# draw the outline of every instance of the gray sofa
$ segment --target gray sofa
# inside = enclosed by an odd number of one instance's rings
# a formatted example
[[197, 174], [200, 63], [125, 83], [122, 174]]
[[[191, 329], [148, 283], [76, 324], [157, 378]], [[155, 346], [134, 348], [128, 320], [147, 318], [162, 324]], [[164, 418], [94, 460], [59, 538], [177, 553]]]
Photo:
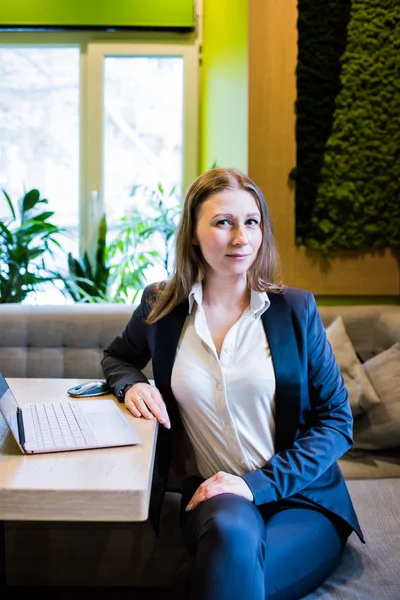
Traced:
[[[171, 490], [167, 495], [163, 510], [160, 535], [156, 538], [149, 523], [138, 524], [8, 523], [6, 529], [7, 578], [10, 585], [119, 586], [166, 588], [173, 582], [188, 557], [181, 540], [177, 518], [180, 494]], [[400, 448], [383, 451], [351, 451], [339, 461], [366, 537], [366, 545], [361, 544], [353, 533], [350, 538], [339, 567], [319, 589], [307, 596], [307, 600], [400, 600]], [[104, 348], [123, 327], [130, 317], [133, 307], [125, 305], [75, 305], [64, 306], [0, 305], [0, 369], [6, 377], [102, 378], [100, 362]], [[360, 358], [365, 361], [400, 342], [400, 306], [338, 306], [319, 308], [325, 327], [341, 314], [347, 331]], [[146, 375], [152, 378], [151, 365], [147, 365]]]

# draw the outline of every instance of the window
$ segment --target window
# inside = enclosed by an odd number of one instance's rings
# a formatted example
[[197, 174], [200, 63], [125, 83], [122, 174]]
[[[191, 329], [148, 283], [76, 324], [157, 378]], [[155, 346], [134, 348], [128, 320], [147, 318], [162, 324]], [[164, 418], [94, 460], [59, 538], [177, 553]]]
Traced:
[[140, 182], [144, 185], [151, 186], [160, 181], [169, 187], [176, 186], [179, 190], [182, 186], [183, 98], [183, 58], [179, 56], [106, 56], [104, 60], [104, 107], [103, 112], [104, 198], [107, 215], [113, 220], [122, 214], [123, 207], [128, 203], [133, 184]]
[[[58, 223], [69, 228], [78, 228], [79, 204], [79, 52], [79, 48], [29, 47], [11, 47], [0, 47], [0, 188], [4, 188], [15, 202], [24, 192], [36, 186], [49, 199], [49, 209], [56, 211]], [[3, 196], [0, 213], [4, 217], [5, 201]]]
[[[14, 200], [21, 197], [23, 192], [35, 187], [49, 200], [49, 209], [54, 211], [57, 224], [67, 228], [70, 233], [63, 248], [77, 256], [86, 250], [93, 255], [98, 226], [102, 213], [106, 213], [109, 227], [133, 204], [132, 189], [138, 185], [156, 186], [160, 182], [166, 189], [175, 186], [182, 192], [197, 175], [198, 71], [198, 49], [194, 40], [174, 40], [125, 42], [120, 35], [110, 36], [112, 41], [97, 40], [94, 33], [24, 33], [8, 32], [0, 34], [0, 184]], [[0, 203], [0, 217], [8, 209], [2, 197]]]

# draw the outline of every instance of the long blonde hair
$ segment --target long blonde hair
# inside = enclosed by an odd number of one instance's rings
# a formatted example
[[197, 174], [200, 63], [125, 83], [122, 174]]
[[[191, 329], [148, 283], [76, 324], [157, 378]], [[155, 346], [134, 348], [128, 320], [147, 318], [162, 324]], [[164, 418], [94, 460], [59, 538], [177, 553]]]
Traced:
[[250, 193], [254, 197], [261, 215], [262, 242], [256, 259], [247, 272], [248, 286], [255, 291], [267, 291], [282, 292], [283, 284], [277, 282], [280, 268], [280, 264], [272, 229], [266, 201], [260, 189], [252, 180], [237, 169], [229, 168], [213, 168], [197, 177], [188, 189], [176, 234], [175, 243], [175, 263], [172, 278], [162, 285], [158, 285], [157, 292], [152, 308], [146, 320], [147, 324], [152, 324], [167, 314], [178, 304], [188, 298], [189, 294], [194, 283], [198, 278], [203, 279], [205, 272], [205, 263], [199, 245], [193, 244], [193, 237], [195, 233], [200, 207], [211, 195], [228, 190], [243, 190]]

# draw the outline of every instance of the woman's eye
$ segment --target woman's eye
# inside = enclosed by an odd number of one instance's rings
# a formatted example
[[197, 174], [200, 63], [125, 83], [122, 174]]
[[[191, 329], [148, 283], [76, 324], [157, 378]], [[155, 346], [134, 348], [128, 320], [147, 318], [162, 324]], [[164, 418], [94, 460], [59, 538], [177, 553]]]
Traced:
[[[249, 226], [257, 226], [259, 225], [259, 221], [256, 219], [251, 218], [251, 219], [246, 220], [245, 224]], [[232, 224], [230, 220], [228, 219], [222, 219], [217, 222], [216, 223], [217, 226], [225, 226], [230, 225]]]

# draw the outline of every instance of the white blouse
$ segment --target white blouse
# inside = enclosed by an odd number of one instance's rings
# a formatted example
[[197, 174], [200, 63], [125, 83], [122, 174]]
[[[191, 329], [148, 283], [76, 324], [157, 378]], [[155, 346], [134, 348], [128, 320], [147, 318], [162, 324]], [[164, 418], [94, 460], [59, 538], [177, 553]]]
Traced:
[[172, 372], [171, 384], [173, 393], [178, 403], [182, 420], [193, 447], [199, 472], [206, 479], [221, 470], [238, 476], [261, 467], [274, 454], [275, 408], [275, 376], [269, 347], [264, 328], [260, 317], [270, 304], [267, 294], [251, 291], [250, 305], [229, 331], [224, 340], [219, 358], [208, 327], [202, 303], [202, 283], [195, 283], [189, 296], [189, 312], [182, 331]]

